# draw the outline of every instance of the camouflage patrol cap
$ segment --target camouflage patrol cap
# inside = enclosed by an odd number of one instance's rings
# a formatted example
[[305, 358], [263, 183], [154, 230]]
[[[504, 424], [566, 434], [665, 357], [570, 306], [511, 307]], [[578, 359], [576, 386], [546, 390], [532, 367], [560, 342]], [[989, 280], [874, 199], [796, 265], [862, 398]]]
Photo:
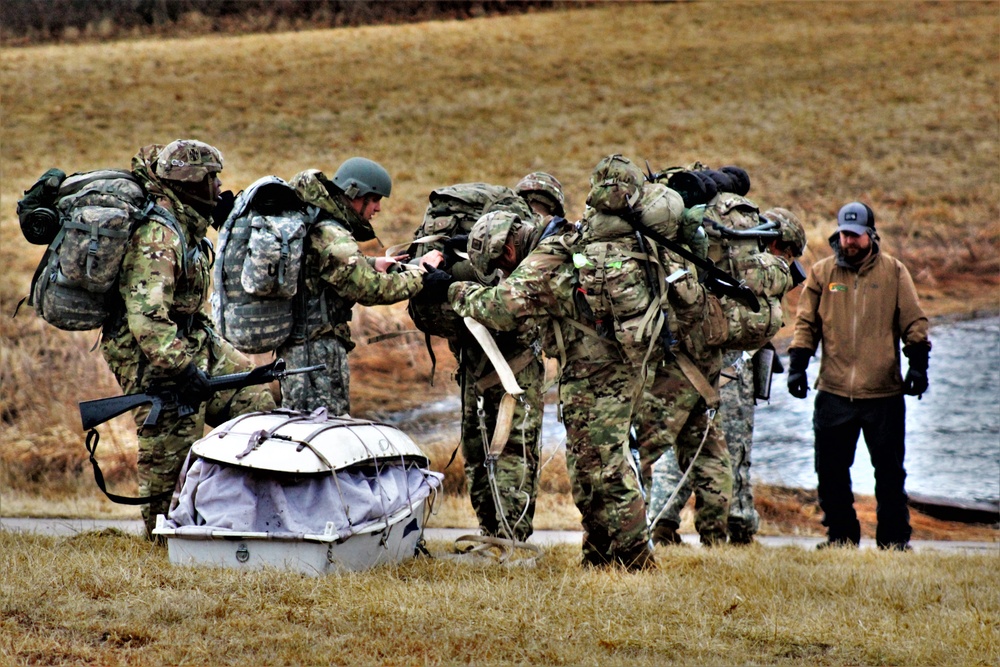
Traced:
[[527, 199], [529, 194], [539, 194], [548, 199], [554, 214], [560, 216], [565, 216], [565, 198], [562, 185], [554, 176], [545, 172], [533, 172], [522, 178], [515, 187], [516, 192]]
[[795, 214], [787, 209], [778, 207], [770, 209], [763, 213], [762, 217], [778, 224], [781, 234], [781, 241], [788, 245], [796, 258], [801, 256], [806, 248], [806, 237], [805, 230]]
[[491, 263], [501, 256], [504, 247], [512, 231], [522, 224], [521, 217], [510, 211], [497, 210], [486, 214], [479, 218], [469, 233], [468, 242], [468, 251], [470, 263], [479, 279], [487, 284], [493, 282], [497, 277], [495, 271], [490, 268]]
[[619, 154], [613, 154], [602, 159], [596, 166], [591, 175], [591, 189], [586, 202], [591, 207], [603, 213], [618, 213], [628, 210], [637, 203], [641, 195], [645, 175], [633, 162]]
[[332, 208], [329, 191], [326, 185], [329, 181], [321, 170], [314, 169], [306, 169], [295, 174], [289, 181], [289, 186], [293, 188], [302, 200], [309, 204], [315, 205], [328, 210]]
[[187, 139], [189, 140], [176, 140], [166, 145], [159, 151], [155, 166], [156, 173], [160, 178], [172, 181], [194, 183], [202, 181], [207, 175], [221, 172], [223, 168], [223, 157], [218, 149], [200, 141]]

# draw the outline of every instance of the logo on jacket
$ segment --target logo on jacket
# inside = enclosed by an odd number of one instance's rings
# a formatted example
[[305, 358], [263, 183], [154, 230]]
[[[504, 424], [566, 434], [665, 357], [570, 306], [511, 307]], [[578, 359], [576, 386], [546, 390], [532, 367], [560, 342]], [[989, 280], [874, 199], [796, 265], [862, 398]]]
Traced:
[[828, 290], [832, 292], [844, 292], [848, 291], [848, 287], [846, 284], [833, 282], [828, 285]]

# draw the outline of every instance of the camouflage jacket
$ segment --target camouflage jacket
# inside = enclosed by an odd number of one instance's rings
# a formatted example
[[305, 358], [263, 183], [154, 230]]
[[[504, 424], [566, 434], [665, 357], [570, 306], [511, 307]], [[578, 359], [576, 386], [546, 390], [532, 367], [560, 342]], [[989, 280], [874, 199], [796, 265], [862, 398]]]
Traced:
[[[329, 196], [324, 190], [309, 198], [306, 202], [321, 208], [319, 220], [311, 229], [305, 253], [305, 279], [308, 292], [315, 307], [325, 308], [329, 316], [328, 321], [309, 332], [310, 338], [331, 334], [343, 341], [349, 349], [353, 347], [349, 326], [352, 306], [356, 303], [368, 306], [395, 303], [410, 298], [422, 289], [422, 273], [417, 270], [405, 270], [394, 273], [380, 273], [374, 269], [374, 258], [366, 257], [360, 250], [352, 230], [361, 230], [362, 236], [374, 238], [366, 234], [372, 230], [350, 206]], [[313, 312], [308, 317], [313, 322]]]
[[209, 293], [212, 260], [211, 246], [205, 237], [210, 221], [182, 203], [160, 182], [150, 167], [157, 156], [144, 150], [133, 158], [133, 171], [157, 206], [130, 238], [119, 276], [120, 314], [106, 325], [102, 337], [102, 352], [116, 374], [133, 374], [136, 381], [141, 382], [148, 370], [148, 378], [169, 377], [178, 373], [201, 354], [212, 333], [210, 318], [202, 311]]
[[533, 318], [539, 323], [541, 344], [547, 355], [560, 359], [565, 376], [582, 377], [609, 363], [623, 363], [623, 356], [615, 341], [597, 337], [596, 332], [586, 332], [572, 296], [576, 287], [576, 277], [565, 235], [558, 235], [544, 239], [503, 282], [496, 286], [490, 287], [470, 282], [457, 282], [449, 290], [449, 299], [457, 314], [474, 318], [493, 330], [514, 331], [526, 318]]

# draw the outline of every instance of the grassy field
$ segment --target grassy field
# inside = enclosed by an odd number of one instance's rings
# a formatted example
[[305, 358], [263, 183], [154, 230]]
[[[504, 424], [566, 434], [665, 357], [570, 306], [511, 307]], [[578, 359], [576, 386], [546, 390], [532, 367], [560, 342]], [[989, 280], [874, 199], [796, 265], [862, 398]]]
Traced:
[[[616, 151], [657, 168], [700, 160], [711, 165], [736, 164], [748, 169], [756, 202], [792, 208], [807, 226], [807, 263], [829, 253], [825, 243], [840, 205], [858, 198], [874, 207], [886, 250], [907, 262], [929, 314], [966, 313], [1000, 306], [1000, 99], [1000, 13], [997, 2], [700, 3], [613, 5], [480, 20], [246, 36], [222, 36], [0, 49], [3, 135], [0, 156], [0, 389], [0, 511], [53, 506], [101, 516], [112, 512], [93, 487], [75, 402], [119, 393], [93, 345], [97, 333], [70, 334], [54, 330], [26, 309], [10, 319], [43, 250], [22, 240], [14, 209], [21, 192], [51, 165], [68, 172], [127, 165], [139, 146], [192, 136], [215, 144], [226, 156], [223, 184], [237, 191], [265, 173], [287, 177], [309, 166], [332, 172], [347, 156], [364, 155], [385, 164], [396, 180], [376, 226], [385, 246], [410, 238], [432, 188], [465, 180], [513, 184], [525, 173], [542, 168], [563, 180], [573, 217], [582, 212], [590, 170], [602, 156]], [[66, 664], [241, 663], [436, 664], [447, 663], [646, 664], [995, 664], [1000, 648], [996, 557], [714, 550], [666, 552], [658, 572], [634, 576], [580, 571], [576, 554], [558, 548], [532, 571], [466, 569], [446, 562], [422, 562], [375, 574], [312, 580], [284, 574], [204, 576], [167, 566], [164, 554], [128, 537], [100, 534], [65, 540], [0, 535], [0, 662]], [[352, 395], [357, 417], [407, 408], [453, 392], [446, 348], [438, 347], [438, 382], [428, 386], [430, 363], [417, 336], [368, 345], [368, 335], [411, 328], [402, 307], [356, 311]], [[124, 494], [134, 487], [135, 448], [130, 427], [122, 419], [101, 436], [107, 475]], [[565, 468], [550, 465], [540, 526], [557, 526], [567, 521]], [[441, 467], [446, 443], [425, 443]]]
[[[137, 538], [106, 531], [64, 539], [0, 535], [0, 663], [63, 665], [396, 665], [519, 664], [621, 666], [652, 665], [995, 665], [1000, 649], [1000, 577], [995, 554], [885, 553], [873, 550], [808, 552], [798, 548], [698, 549], [679, 547], [659, 550], [660, 570], [640, 574], [579, 569], [579, 549], [561, 546], [547, 551], [534, 567], [479, 566], [442, 558], [422, 559], [363, 573], [313, 578], [295, 573], [214, 571], [169, 566], [164, 552]], [[443, 545], [430, 544], [432, 553], [441, 553]]]

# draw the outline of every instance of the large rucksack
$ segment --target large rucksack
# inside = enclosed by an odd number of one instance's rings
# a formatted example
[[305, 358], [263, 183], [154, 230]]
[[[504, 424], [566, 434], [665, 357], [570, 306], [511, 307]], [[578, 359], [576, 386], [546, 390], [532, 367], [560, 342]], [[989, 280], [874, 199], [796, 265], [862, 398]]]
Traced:
[[44, 320], [60, 329], [72, 331], [90, 330], [103, 326], [115, 308], [117, 279], [130, 236], [138, 224], [152, 209], [145, 191], [129, 170], [106, 169], [73, 174], [67, 177], [57, 170], [49, 170], [25, 195], [17, 207], [24, 235], [32, 243], [47, 243], [48, 247], [33, 277], [28, 302]]
[[[580, 235], [571, 248], [577, 288], [575, 292], [577, 308], [585, 323], [592, 326], [599, 335], [616, 339], [627, 356], [636, 362], [645, 362], [667, 351], [659, 345], [670, 336], [666, 295], [666, 280], [668, 276], [662, 254], [651, 239], [639, 236], [621, 212], [602, 211], [598, 208], [588, 208], [582, 221]], [[684, 207], [679, 194], [664, 185], [648, 183], [643, 186], [632, 213], [647, 227], [671, 239], [676, 238], [684, 213]]]
[[[468, 234], [476, 223], [485, 213], [498, 210], [507, 210], [518, 214], [524, 219], [531, 219], [532, 213], [526, 202], [511, 188], [484, 183], [463, 183], [436, 189], [430, 193], [428, 206], [421, 223], [415, 232], [411, 255], [420, 256], [431, 250], [445, 250], [445, 240], [458, 235]], [[462, 328], [462, 320], [454, 312], [448, 302], [429, 302], [418, 294], [409, 300], [407, 311], [417, 328], [426, 334], [455, 340]]]
[[781, 298], [793, 285], [788, 265], [780, 258], [766, 251], [765, 236], [754, 236], [753, 232], [761, 226], [758, 205], [745, 197], [731, 193], [720, 193], [716, 204], [705, 219], [704, 228], [709, 238], [709, 256], [717, 266], [744, 282], [758, 298], [760, 310], [756, 312], [728, 297], [709, 297], [704, 329], [707, 343], [712, 346], [738, 350], [757, 350], [776, 335], [782, 325], [783, 317]]
[[237, 196], [233, 209], [219, 230], [219, 247], [213, 273], [212, 315], [220, 334], [245, 353], [272, 352], [287, 341], [304, 315], [301, 298], [305, 293], [303, 263], [306, 237], [316, 216], [316, 210], [304, 203], [285, 181], [275, 176], [266, 176], [255, 182]]

